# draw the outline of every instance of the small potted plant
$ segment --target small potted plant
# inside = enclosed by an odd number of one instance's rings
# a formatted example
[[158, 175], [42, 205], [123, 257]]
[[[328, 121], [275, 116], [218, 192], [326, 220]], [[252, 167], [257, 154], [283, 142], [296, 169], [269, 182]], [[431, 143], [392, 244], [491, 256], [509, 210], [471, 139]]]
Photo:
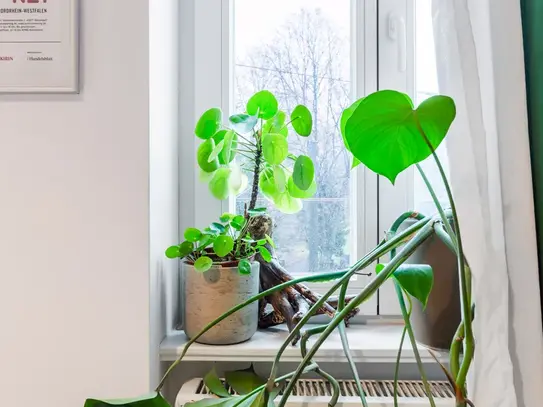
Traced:
[[[219, 220], [202, 230], [191, 228], [186, 229], [184, 235], [185, 240], [178, 245], [169, 247], [166, 251], [166, 256], [171, 259], [180, 258], [182, 262], [182, 274], [184, 278], [184, 332], [191, 339], [208, 324], [233, 307], [259, 293], [259, 263], [253, 259], [257, 252], [263, 258], [271, 261], [271, 255], [265, 245], [274, 245], [270, 237], [258, 240], [253, 239], [249, 231], [256, 215], [261, 215], [266, 210], [257, 208], [248, 212], [248, 217], [226, 213], [221, 216]], [[241, 310], [219, 324], [197, 340], [201, 343], [216, 345], [224, 345], [242, 342], [251, 338], [256, 331], [258, 324], [258, 304]]]

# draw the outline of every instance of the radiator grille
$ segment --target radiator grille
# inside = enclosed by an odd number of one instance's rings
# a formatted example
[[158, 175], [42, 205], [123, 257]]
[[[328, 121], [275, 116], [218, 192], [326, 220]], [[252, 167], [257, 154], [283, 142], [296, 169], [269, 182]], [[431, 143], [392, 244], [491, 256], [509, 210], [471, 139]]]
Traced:
[[[317, 379], [303, 379], [298, 380], [292, 394], [294, 396], [332, 396], [332, 391], [331, 387], [328, 382]], [[367, 397], [393, 397], [394, 393], [394, 381], [368, 380], [364, 380], [360, 382]], [[398, 396], [404, 398], [420, 398], [425, 397], [424, 386], [422, 381], [407, 381], [403, 380], [398, 382]], [[434, 398], [450, 399], [454, 399], [454, 394], [449, 383], [444, 381], [429, 381]], [[348, 397], [359, 396], [354, 380], [338, 380], [340, 387], [341, 396]], [[206, 395], [211, 394], [201, 379], [195, 394]], [[228, 384], [223, 381], [225, 387], [231, 395], [238, 395]]]

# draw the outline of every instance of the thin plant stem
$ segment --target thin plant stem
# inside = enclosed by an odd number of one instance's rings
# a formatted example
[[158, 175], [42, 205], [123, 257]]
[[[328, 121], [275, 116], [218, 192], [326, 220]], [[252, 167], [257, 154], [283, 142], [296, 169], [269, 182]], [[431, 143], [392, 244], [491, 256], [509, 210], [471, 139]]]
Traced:
[[397, 281], [394, 280], [394, 284], [397, 295], [405, 324], [405, 328], [407, 331], [416, 360], [420, 375], [428, 398], [432, 407], [435, 407], [435, 403], [428, 380], [420, 355], [417, 344], [415, 339], [410, 320], [410, 315], [405, 304], [404, 295], [403, 290]]
[[[464, 324], [465, 334], [464, 355], [456, 381], [457, 385], [462, 389], [464, 389], [468, 372], [474, 355], [474, 340], [472, 328], [471, 307], [470, 301], [472, 296], [469, 291], [470, 285], [467, 281], [468, 276], [465, 269], [465, 262], [462, 241], [460, 226], [455, 203], [451, 189], [442, 165], [433, 147], [423, 129], [417, 116], [415, 115], [417, 127], [421, 135], [430, 149], [439, 171], [441, 177], [449, 200], [456, 232], [456, 240], [458, 251], [457, 260], [458, 258], [458, 270], [460, 278], [460, 284], [462, 307], [462, 313]], [[445, 218], [442, 218], [444, 225], [449, 221]], [[436, 205], [439, 209], [440, 203], [435, 201]]]
[[[405, 245], [397, 256], [378, 274], [367, 284], [365, 288], [340, 311], [336, 314], [322, 334], [320, 336], [299, 365], [295, 374], [287, 386], [279, 403], [278, 407], [284, 407], [288, 398], [293, 390], [296, 382], [302, 374], [304, 369], [308, 364], [322, 344], [337, 327], [342, 320], [344, 320], [351, 311], [374, 294], [390, 276], [399, 265], [403, 264], [412, 253], [427, 239], [431, 236], [433, 229], [433, 222], [425, 224], [409, 242]], [[395, 242], [405, 232], [394, 237]]]
[[399, 407], [398, 404], [398, 387], [399, 373], [401, 358], [402, 350], [407, 330], [406, 326], [404, 326], [401, 337], [400, 342], [399, 348], [397, 354], [396, 363], [395, 365], [394, 382], [393, 388], [394, 392], [393, 396], [394, 398], [394, 407]]
[[245, 137], [241, 134], [236, 132], [237, 136], [243, 139], [244, 140], [249, 144], [255, 147], [256, 149], [256, 144], [251, 140]]

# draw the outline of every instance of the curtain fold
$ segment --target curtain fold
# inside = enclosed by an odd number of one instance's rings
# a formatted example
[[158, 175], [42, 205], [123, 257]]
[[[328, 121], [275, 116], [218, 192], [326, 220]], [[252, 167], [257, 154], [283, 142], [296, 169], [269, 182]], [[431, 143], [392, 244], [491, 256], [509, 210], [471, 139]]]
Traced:
[[460, 218], [460, 225], [467, 257], [472, 269], [474, 284], [476, 350], [473, 371], [469, 381], [471, 397], [477, 407], [540, 407], [543, 402], [543, 349], [536, 241], [526, 106], [520, 3], [516, 0], [433, 0], [433, 12], [438, 78], [440, 93], [452, 96], [457, 103], [457, 117], [446, 140], [451, 172], [451, 182]]
[[[543, 278], [543, 40], [543, 2], [539, 0], [521, 0], [523, 33], [524, 39], [526, 85], [528, 108], [530, 143], [535, 209], [539, 259], [540, 291], [542, 286]], [[541, 304], [543, 309], [543, 296], [541, 296]]]

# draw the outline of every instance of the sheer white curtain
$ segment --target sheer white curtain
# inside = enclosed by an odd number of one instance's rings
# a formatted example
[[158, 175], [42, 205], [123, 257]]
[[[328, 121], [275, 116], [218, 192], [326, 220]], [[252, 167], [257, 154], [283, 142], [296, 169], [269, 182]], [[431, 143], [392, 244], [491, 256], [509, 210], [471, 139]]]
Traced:
[[477, 407], [540, 407], [543, 403], [543, 355], [541, 313], [538, 280], [536, 243], [527, 121], [521, 20], [519, 0], [433, 0], [433, 15], [440, 93], [452, 96], [457, 104], [457, 118], [448, 137], [447, 148], [450, 161], [452, 185], [459, 212], [462, 235], [474, 278], [476, 352], [473, 373], [470, 379], [471, 397]]

